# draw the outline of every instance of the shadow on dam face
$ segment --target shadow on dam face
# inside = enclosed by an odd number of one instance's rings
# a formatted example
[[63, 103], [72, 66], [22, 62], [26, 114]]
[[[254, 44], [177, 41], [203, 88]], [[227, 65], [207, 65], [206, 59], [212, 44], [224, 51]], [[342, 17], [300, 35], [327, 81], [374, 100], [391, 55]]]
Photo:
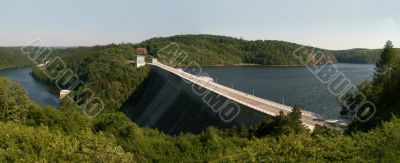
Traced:
[[[156, 128], [168, 134], [177, 134], [184, 132], [199, 133], [210, 126], [215, 126], [221, 128], [231, 127], [235, 125], [243, 124], [249, 127], [258, 123], [264, 119], [267, 115], [230, 100], [213, 92], [205, 90], [204, 88], [199, 88], [196, 84], [186, 81], [177, 75], [155, 66], [151, 66], [150, 73], [139, 95], [140, 99], [136, 94], [134, 101], [131, 97], [124, 105], [123, 110], [125, 114], [139, 125], [145, 127]], [[225, 115], [219, 107], [223, 104], [219, 101], [228, 101], [237, 104], [239, 110], [235, 117], [228, 117], [233, 120], [227, 122]], [[201, 92], [207, 92], [208, 94], [199, 95], [200, 89], [204, 90]], [[211, 100], [212, 105], [209, 105]]]

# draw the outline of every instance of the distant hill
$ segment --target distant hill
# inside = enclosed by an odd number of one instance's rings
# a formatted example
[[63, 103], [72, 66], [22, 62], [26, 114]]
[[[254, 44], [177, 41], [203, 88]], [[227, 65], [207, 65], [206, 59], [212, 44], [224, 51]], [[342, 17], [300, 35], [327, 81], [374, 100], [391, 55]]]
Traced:
[[[172, 43], [177, 43], [180, 49], [186, 53], [181, 55], [178, 59], [179, 64], [189, 64], [194, 61], [203, 66], [233, 65], [247, 63], [263, 65], [302, 65], [299, 61], [292, 53], [297, 49], [304, 46], [302, 45], [283, 41], [265, 40], [250, 41], [226, 36], [206, 35], [177, 35], [177, 36], [153, 38], [137, 44], [122, 44], [118, 45], [112, 44], [104, 46], [82, 47], [72, 47], [52, 48], [53, 52], [52, 57], [57, 56], [67, 56], [71, 54], [82, 54], [91, 53], [99, 50], [112, 48], [117, 51], [126, 51], [122, 47], [128, 46], [132, 48], [145, 47], [148, 49], [149, 55], [157, 57], [157, 52]], [[381, 49], [361, 49], [339, 50], [333, 50], [317, 49], [324, 52], [325, 56], [323, 62], [356, 63], [375, 63], [379, 57]], [[0, 48], [0, 69], [16, 67], [28, 65], [27, 58], [20, 55], [19, 48]], [[316, 61], [315, 56], [302, 56], [305, 58], [311, 58], [311, 61]], [[134, 50], [130, 51], [123, 55], [132, 55]], [[310, 46], [305, 49], [312, 49]], [[171, 58], [175, 56], [166, 56]]]
[[[188, 57], [185, 61], [187, 62], [191, 61], [195, 61], [201, 65], [231, 65], [245, 63], [249, 63], [265, 65], [301, 65], [298, 59], [292, 54], [295, 50], [303, 46], [298, 44], [287, 42], [270, 40], [248, 41], [230, 37], [210, 35], [176, 35], [178, 36], [153, 38], [136, 45], [134, 46], [138, 46], [146, 47], [148, 50], [150, 55], [156, 56], [158, 51], [173, 42], [177, 43], [181, 49], [187, 53]], [[336, 59], [330, 51], [324, 50], [326, 56], [325, 60], [336, 62]]]
[[[291, 54], [297, 49], [304, 45], [282, 41], [268, 40], [249, 41], [232, 37], [209, 35], [176, 35], [178, 36], [152, 38], [134, 46], [146, 47], [149, 51], [149, 54], [155, 56], [159, 50], [173, 42], [177, 43], [181, 49], [188, 53], [187, 61], [196, 61], [202, 65], [230, 65], [242, 63], [251, 63], [265, 65], [298, 65], [300, 64], [296, 58]], [[323, 51], [327, 57], [327, 60], [342, 63], [356, 63], [371, 64], [377, 61], [381, 52], [381, 49], [361, 49], [339, 50], [330, 50], [318, 49]]]
[[[30, 66], [34, 65], [34, 62], [30, 60], [28, 56], [21, 51], [21, 47], [0, 47], [0, 70], [4, 69], [21, 67], [26, 66]], [[35, 55], [42, 49], [38, 48], [32, 47], [27, 47], [26, 46], [25, 51], [32, 53], [34, 57], [38, 57], [39, 58], [35, 58], [35, 62], [40, 63], [41, 63], [43, 57], [47, 57], [46, 60], [51, 60], [55, 57], [61, 57], [70, 55], [76, 53], [81, 53], [90, 52], [100, 48], [107, 48], [108, 46], [99, 47], [95, 46], [96, 47], [79, 47], [63, 48], [51, 47], [51, 52], [49, 56], [48, 56], [44, 54], [49, 52], [47, 51], [43, 51], [42, 55]]]
[[3, 69], [11, 68], [20, 67], [31, 65], [32, 65], [32, 62], [16, 48], [0, 48], [0, 70]]
[[379, 56], [382, 51], [381, 49], [351, 49], [347, 50], [340, 50], [332, 51], [332, 52], [335, 56], [338, 62], [343, 63], [365, 63], [372, 64], [376, 63], [379, 58]]

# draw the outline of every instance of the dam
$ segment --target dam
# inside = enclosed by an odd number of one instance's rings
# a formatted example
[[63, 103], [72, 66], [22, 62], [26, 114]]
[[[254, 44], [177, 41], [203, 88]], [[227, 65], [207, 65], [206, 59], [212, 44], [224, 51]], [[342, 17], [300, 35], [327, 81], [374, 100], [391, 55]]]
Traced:
[[[264, 99], [215, 83], [211, 78], [193, 75], [184, 71], [167, 66], [157, 62], [149, 64], [151, 70], [147, 85], [143, 92], [141, 98], [134, 108], [125, 109], [124, 112], [133, 120], [141, 126], [155, 128], [159, 129], [167, 133], [176, 134], [183, 132], [189, 132], [198, 133], [210, 126], [227, 127], [242, 124], [246, 126], [251, 126], [257, 124], [268, 116], [274, 116], [279, 115], [279, 112], [289, 113], [292, 109], [292, 107], [281, 104]], [[312, 130], [318, 125], [331, 125], [331, 123], [318, 118], [314, 113], [302, 110], [302, 116], [301, 120], [306, 127]]]

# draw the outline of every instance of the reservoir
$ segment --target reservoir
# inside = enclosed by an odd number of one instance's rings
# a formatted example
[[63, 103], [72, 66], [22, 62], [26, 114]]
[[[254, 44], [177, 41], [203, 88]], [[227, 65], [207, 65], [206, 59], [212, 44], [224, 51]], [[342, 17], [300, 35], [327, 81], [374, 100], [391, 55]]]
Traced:
[[[255, 66], [249, 66], [245, 67], [242, 66], [238, 67], [202, 67], [202, 72], [206, 72], [211, 77], [218, 83], [241, 91], [250, 94], [266, 99], [291, 106], [298, 105], [304, 107], [304, 109], [318, 114], [325, 119], [330, 119], [335, 120], [340, 119], [340, 114], [341, 106], [334, 95], [329, 90], [327, 84], [324, 84], [319, 81], [316, 76], [305, 67]], [[368, 64], [335, 64], [339, 72], [343, 73], [353, 84], [358, 85], [366, 80], [372, 79], [374, 71], [374, 65]]]
[[5, 77], [7, 77], [16, 82], [20, 83], [27, 91], [30, 98], [37, 103], [42, 106], [49, 105], [56, 107], [58, 107], [59, 103], [58, 91], [57, 90], [35, 80], [30, 74], [30, 73], [32, 69], [31, 67], [25, 67], [21, 68], [17, 68], [4, 70], [0, 70], [0, 76]]

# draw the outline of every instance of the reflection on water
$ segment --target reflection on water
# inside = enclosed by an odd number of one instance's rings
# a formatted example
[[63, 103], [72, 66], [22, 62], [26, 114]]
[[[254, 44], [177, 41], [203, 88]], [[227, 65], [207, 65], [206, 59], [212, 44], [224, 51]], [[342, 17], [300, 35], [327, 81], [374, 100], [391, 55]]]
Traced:
[[[203, 67], [203, 71], [209, 74], [216, 81], [220, 84], [237, 89], [250, 94], [254, 93], [254, 95], [263, 98], [277, 102], [286, 104], [291, 106], [296, 105], [301, 105], [307, 110], [317, 113], [327, 119], [340, 119], [340, 106], [336, 99], [337, 98], [328, 91], [328, 86], [321, 83], [306, 67]], [[343, 73], [356, 85], [368, 79], [372, 79], [374, 67], [374, 65], [358, 64], [336, 64], [339, 71]]]
[[28, 93], [30, 98], [37, 103], [43, 106], [46, 105], [51, 105], [55, 107], [58, 107], [59, 103], [58, 91], [57, 90], [37, 81], [30, 75], [31, 69], [31, 67], [25, 67], [23, 68], [18, 68], [5, 70], [1, 70], [0, 72], [0, 76], [7, 77], [19, 83], [23, 86], [24, 86]]

